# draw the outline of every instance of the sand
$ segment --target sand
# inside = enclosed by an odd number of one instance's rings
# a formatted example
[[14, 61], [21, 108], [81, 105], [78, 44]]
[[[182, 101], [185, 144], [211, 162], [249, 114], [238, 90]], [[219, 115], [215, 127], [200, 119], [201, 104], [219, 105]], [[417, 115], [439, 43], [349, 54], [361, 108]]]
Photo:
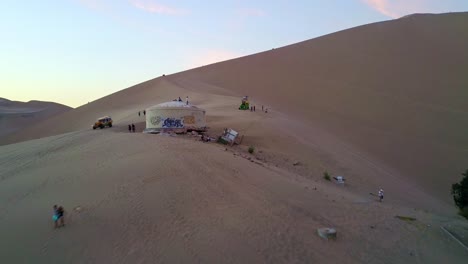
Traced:
[[62, 114], [72, 109], [72, 108], [64, 105], [51, 102], [33, 101], [26, 102], [12, 101], [0, 97], [0, 138], [5, 138], [17, 132], [35, 125], [54, 116]]
[[[462, 71], [468, 65], [466, 25], [468, 14], [418, 15], [398, 20], [363, 26], [283, 48], [154, 79], [108, 96], [44, 121], [40, 124], [0, 139], [1, 145], [41, 138], [0, 147], [0, 254], [6, 262], [65, 263], [376, 263], [465, 263], [468, 252], [439, 227], [445, 226], [463, 236], [467, 236], [468, 224], [457, 215], [449, 194], [450, 186], [465, 168], [466, 150], [461, 131], [468, 112], [463, 97], [467, 79]], [[234, 128], [245, 136], [242, 145], [231, 148], [211, 143], [206, 144], [187, 136], [174, 137], [126, 132], [126, 125], [136, 123], [138, 132], [144, 128], [144, 118], [136, 113], [155, 104], [188, 95], [193, 104], [206, 109], [210, 135], [216, 136], [226, 127]], [[51, 212], [54, 203], [64, 205], [67, 212], [67, 226], [56, 230], [52, 229]], [[110, 114], [115, 122], [113, 128], [93, 131], [91, 127], [95, 119]], [[317, 235], [317, 228], [332, 227], [338, 231], [337, 241], [325, 241]], [[244, 94], [250, 95], [257, 112], [236, 110]], [[345, 187], [323, 180], [324, 170], [347, 179]], [[385, 202], [379, 203], [374, 195], [380, 187], [385, 189]], [[397, 215], [414, 217], [417, 221], [402, 221]], [[253, 156], [246, 151], [249, 146], [256, 147]], [[269, 109], [268, 113], [260, 112], [261, 104]], [[426, 62], [429, 53], [433, 64]]]
[[[270, 164], [259, 165], [234, 154], [239, 152], [214, 144], [207, 144], [188, 138], [125, 133], [109, 130], [82, 131], [6, 146], [0, 148], [2, 166], [0, 192], [2, 196], [0, 210], [2, 259], [7, 263], [104, 263], [188, 263], [328, 263], [332, 262], [353, 263], [406, 263], [414, 260], [423, 263], [462, 263], [468, 253], [440, 230], [439, 225], [458, 221], [392, 202], [394, 193], [383, 203], [378, 203], [374, 197], [321, 180], [319, 176], [306, 178]], [[54, 230], [51, 221], [51, 207], [55, 202], [63, 205], [67, 211], [65, 227]], [[338, 231], [338, 240], [326, 241], [316, 235], [316, 228], [333, 225]], [[418, 219], [416, 223], [409, 223], [396, 219], [394, 215], [409, 215]]]

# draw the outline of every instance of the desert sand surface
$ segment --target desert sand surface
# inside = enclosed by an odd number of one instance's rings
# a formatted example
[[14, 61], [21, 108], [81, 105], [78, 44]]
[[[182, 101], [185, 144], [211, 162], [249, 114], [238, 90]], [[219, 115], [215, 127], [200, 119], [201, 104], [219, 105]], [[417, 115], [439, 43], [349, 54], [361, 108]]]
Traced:
[[[446, 228], [467, 245], [468, 223], [457, 215], [449, 194], [450, 186], [466, 168], [467, 146], [463, 131], [467, 129], [468, 109], [465, 103], [467, 87], [468, 45], [468, 13], [438, 15], [415, 15], [392, 21], [363, 26], [274, 50], [154, 79], [113, 94], [44, 121], [32, 127], [34, 132], [24, 130], [0, 139], [0, 215], [0, 255], [9, 263], [313, 263], [466, 263], [468, 251], [440, 227]], [[206, 110], [210, 136], [216, 136], [226, 127], [234, 128], [245, 136], [242, 145], [231, 147], [197, 141], [195, 137], [155, 135], [126, 132], [126, 125], [136, 123], [138, 133], [144, 128], [144, 117], [136, 115], [138, 111], [179, 96]], [[67, 227], [53, 229], [51, 221], [52, 207], [56, 203], [65, 206]], [[326, 241], [316, 235], [316, 228], [333, 226], [339, 232], [337, 241]], [[95, 119], [105, 115], [113, 116], [114, 128], [93, 131], [91, 127]], [[257, 112], [237, 110], [242, 95], [250, 95]], [[347, 183], [343, 186], [323, 180], [323, 171], [345, 176]], [[380, 204], [374, 195], [380, 187], [385, 189], [385, 200]], [[414, 221], [397, 220], [396, 215], [414, 217]], [[255, 146], [254, 155], [247, 152], [248, 146]], [[269, 109], [268, 114], [260, 111], [262, 105]], [[64, 119], [74, 121], [66, 123], [56, 122]]]
[[62, 114], [71, 109], [73, 109], [69, 107], [61, 104], [49, 102], [35, 101], [24, 102], [12, 101], [4, 98], [0, 98], [0, 138], [3, 138], [16, 132], [28, 128], [56, 115]]
[[[410, 202], [403, 206], [393, 201], [394, 193], [383, 203], [377, 202], [375, 197], [324, 181], [318, 177], [304, 177], [267, 162], [250, 162], [241, 149], [227, 149], [220, 145], [200, 142], [190, 138], [123, 133], [109, 129], [96, 131], [80, 131], [1, 147], [0, 222], [2, 260], [6, 263], [337, 263], [465, 263], [468, 252], [442, 231], [439, 226], [463, 226], [462, 220], [445, 217], [412, 207]], [[67, 211], [65, 228], [53, 229], [51, 221], [51, 207], [55, 202], [63, 205]], [[333, 225], [338, 231], [338, 240], [326, 241], [316, 235], [316, 228]], [[413, 223], [395, 219], [396, 214], [417, 218]], [[417, 194], [416, 199], [428, 198]]]

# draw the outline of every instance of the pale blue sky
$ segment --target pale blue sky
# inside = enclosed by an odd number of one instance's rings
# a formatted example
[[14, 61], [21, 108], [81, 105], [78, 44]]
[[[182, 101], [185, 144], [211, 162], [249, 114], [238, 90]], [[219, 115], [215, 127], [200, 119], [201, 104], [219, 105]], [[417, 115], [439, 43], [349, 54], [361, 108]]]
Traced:
[[2, 35], [0, 41], [0, 97], [21, 101], [36, 100], [55, 101], [75, 107], [146, 80], [165, 74], [173, 73], [217, 61], [267, 50], [305, 40], [347, 28], [378, 21], [386, 20], [416, 12], [451, 12], [468, 10], [468, 0], [299, 0], [295, 1], [279, 0], [230, 0], [206, 1], [184, 0], [11, 0], [1, 0], [0, 5], [0, 31]]

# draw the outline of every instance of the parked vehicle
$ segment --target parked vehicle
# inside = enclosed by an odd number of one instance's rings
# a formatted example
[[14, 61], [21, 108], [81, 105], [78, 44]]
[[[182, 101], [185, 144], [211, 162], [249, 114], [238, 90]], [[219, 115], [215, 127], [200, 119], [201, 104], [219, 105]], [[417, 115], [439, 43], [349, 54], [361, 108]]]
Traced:
[[106, 128], [104, 127], [108, 126], [106, 127], [112, 127], [112, 121], [111, 117], [107, 116], [99, 118], [95, 123], [94, 122], [93, 129], [101, 128], [100, 129]]

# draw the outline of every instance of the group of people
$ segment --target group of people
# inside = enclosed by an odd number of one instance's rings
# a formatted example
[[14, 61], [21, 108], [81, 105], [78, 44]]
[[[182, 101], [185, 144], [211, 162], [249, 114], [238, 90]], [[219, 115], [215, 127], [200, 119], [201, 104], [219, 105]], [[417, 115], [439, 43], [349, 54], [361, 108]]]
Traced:
[[[255, 112], [256, 110], [255, 104], [254, 106], [251, 106], [250, 109], [251, 112]], [[263, 104], [262, 107], [262, 111], [266, 113], [268, 113], [268, 108], [264, 108]]]
[[[146, 110], [143, 110], [143, 114], [146, 115]], [[141, 116], [141, 111], [139, 111], [138, 114], [138, 116]]]
[[[173, 101], [183, 102], [181, 98], [182, 97], [178, 97], [178, 99], [174, 99]], [[189, 98], [190, 97], [186, 96], [186, 105], [190, 104], [189, 103]]]
[[132, 124], [129, 124], [128, 127], [129, 132], [135, 132], [135, 126], [132, 122]]
[[65, 226], [64, 219], [64, 214], [65, 212], [63, 207], [61, 206], [54, 205], [53, 208], [53, 214], [54, 228]]

